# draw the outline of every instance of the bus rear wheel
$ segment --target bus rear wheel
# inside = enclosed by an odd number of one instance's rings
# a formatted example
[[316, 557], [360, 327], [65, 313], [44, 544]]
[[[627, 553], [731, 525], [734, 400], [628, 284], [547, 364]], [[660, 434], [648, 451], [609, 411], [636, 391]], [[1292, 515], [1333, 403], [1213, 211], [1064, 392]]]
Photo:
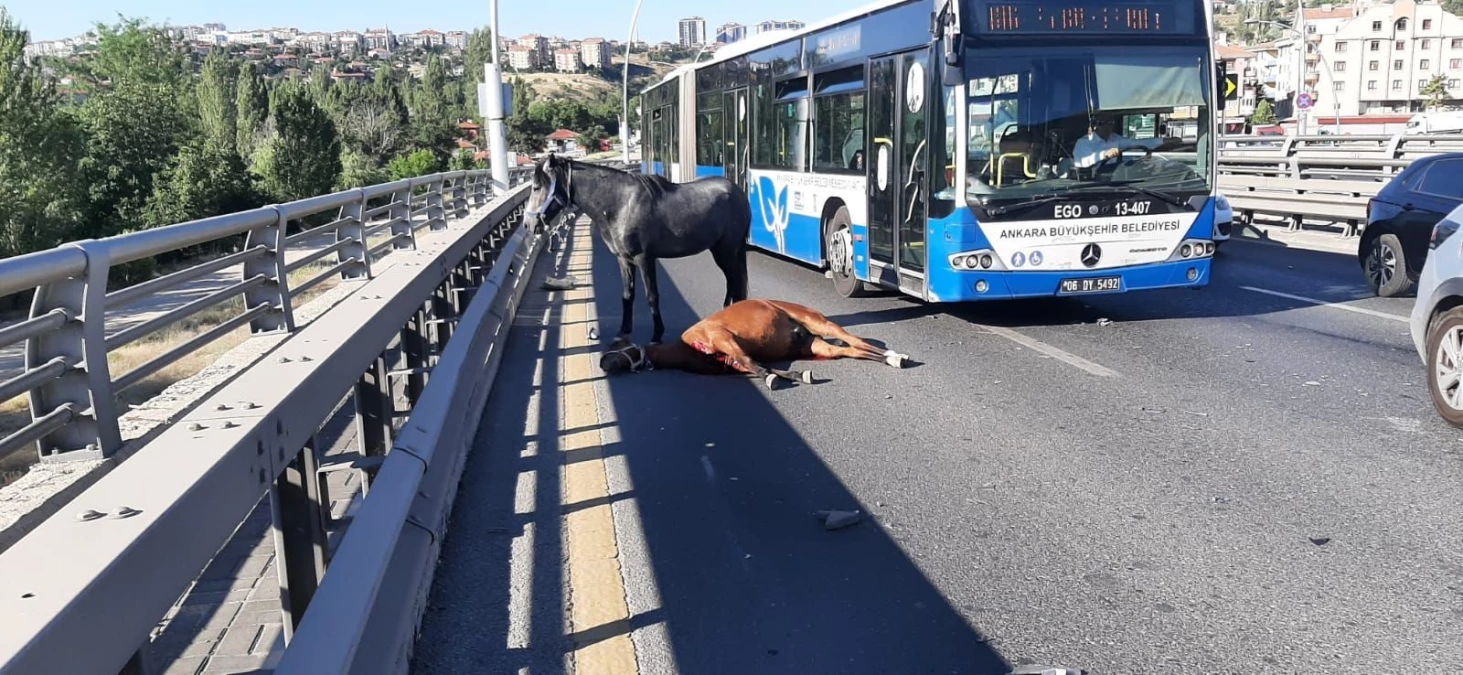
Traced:
[[855, 276], [853, 263], [854, 258], [850, 216], [846, 206], [840, 206], [833, 216], [825, 225], [824, 237], [825, 255], [834, 284], [835, 291], [841, 296], [849, 298], [866, 296], [865, 284]]

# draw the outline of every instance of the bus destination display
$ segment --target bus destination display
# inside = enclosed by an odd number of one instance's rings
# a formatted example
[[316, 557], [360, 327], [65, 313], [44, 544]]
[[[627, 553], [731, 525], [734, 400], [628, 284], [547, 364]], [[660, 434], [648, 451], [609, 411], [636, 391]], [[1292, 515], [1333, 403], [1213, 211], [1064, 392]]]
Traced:
[[1044, 2], [1040, 0], [1009, 0], [984, 3], [981, 12], [985, 21], [985, 30], [991, 33], [1079, 33], [1174, 34], [1188, 31], [1178, 19], [1179, 9], [1176, 3], [1071, 2]]

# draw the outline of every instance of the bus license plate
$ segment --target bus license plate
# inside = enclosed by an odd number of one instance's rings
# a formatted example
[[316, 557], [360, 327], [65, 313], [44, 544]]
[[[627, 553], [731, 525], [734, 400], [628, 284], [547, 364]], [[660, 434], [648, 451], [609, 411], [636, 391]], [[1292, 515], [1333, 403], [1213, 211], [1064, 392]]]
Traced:
[[1084, 293], [1114, 291], [1121, 290], [1121, 276], [1106, 277], [1063, 279], [1060, 283], [1060, 292], [1065, 293]]

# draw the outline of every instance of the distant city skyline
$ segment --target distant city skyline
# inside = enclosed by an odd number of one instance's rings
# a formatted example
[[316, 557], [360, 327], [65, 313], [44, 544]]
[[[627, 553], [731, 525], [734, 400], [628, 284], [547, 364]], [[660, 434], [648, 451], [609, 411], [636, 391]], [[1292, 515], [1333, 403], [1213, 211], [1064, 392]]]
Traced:
[[[174, 0], [129, 0], [119, 3], [96, 0], [0, 0], [0, 4], [29, 32], [34, 42], [76, 37], [92, 29], [95, 22], [116, 23], [119, 14], [177, 26], [223, 23], [233, 31], [291, 27], [304, 31], [364, 30], [389, 26], [393, 32], [412, 33], [422, 30], [471, 30], [489, 25], [488, 2], [481, 1], [464, 6], [400, 4], [368, 0], [325, 0], [303, 4], [294, 0], [252, 0], [247, 3], [214, 4]], [[744, 0], [725, 10], [715, 4], [689, 5], [669, 0], [647, 0], [642, 7], [636, 38], [651, 43], [678, 42], [678, 21], [697, 13], [712, 27], [731, 22], [752, 26], [767, 20], [796, 20], [810, 23], [865, 4], [868, 0], [807, 0], [790, 10], [787, 3], [774, 0]], [[624, 41], [627, 37], [635, 0], [594, 1], [570, 0], [552, 12], [540, 12], [541, 5], [504, 0], [499, 8], [503, 32], [507, 38], [533, 33], [574, 38], [597, 37]]]

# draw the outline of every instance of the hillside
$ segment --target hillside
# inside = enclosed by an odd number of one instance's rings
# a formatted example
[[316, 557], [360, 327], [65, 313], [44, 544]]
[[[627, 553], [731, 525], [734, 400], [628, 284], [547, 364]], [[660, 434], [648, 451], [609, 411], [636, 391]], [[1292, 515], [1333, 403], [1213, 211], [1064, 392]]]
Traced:
[[[612, 79], [606, 79], [591, 73], [504, 73], [507, 78], [520, 78], [528, 87], [534, 100], [572, 100], [589, 102], [617, 96], [621, 90], [620, 76], [623, 60], [617, 59], [607, 74]], [[636, 80], [650, 76], [652, 82], [657, 81], [673, 69], [676, 65], [660, 62], [646, 63], [642, 55], [632, 55], [631, 67], [632, 95], [636, 93]]]

